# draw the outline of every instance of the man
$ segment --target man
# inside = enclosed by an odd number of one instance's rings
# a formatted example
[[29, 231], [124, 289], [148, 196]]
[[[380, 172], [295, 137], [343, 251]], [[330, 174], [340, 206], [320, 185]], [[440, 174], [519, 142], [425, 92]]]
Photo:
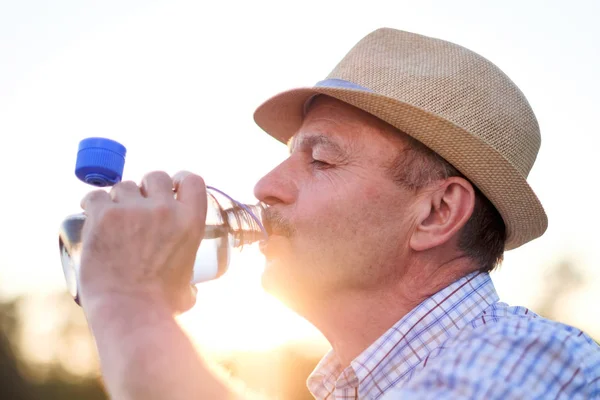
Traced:
[[[284, 143], [289, 141], [290, 157], [256, 184], [255, 195], [270, 206], [266, 216], [272, 232], [262, 249], [267, 259], [262, 285], [321, 330], [333, 347], [309, 378], [308, 387], [317, 399], [600, 398], [600, 352], [592, 340], [577, 329], [540, 318], [527, 309], [500, 303], [488, 274], [502, 259], [503, 251], [515, 248], [542, 235], [548, 223], [543, 208], [525, 180], [539, 150], [540, 136], [535, 116], [522, 93], [497, 67], [475, 53], [451, 43], [401, 31], [381, 28], [363, 38], [325, 79], [313, 88], [293, 90], [274, 97], [258, 108], [254, 118], [265, 131]], [[246, 398], [210, 371], [172, 317], [194, 305], [194, 291], [188, 288], [193, 260], [203, 232], [206, 209], [205, 184], [199, 176], [183, 172], [171, 178], [163, 172], [148, 173], [140, 185], [122, 181], [109, 192], [96, 191], [83, 198], [82, 205], [89, 217], [85, 225], [80, 279], [82, 304], [96, 339], [108, 393], [119, 399], [221, 399]]]

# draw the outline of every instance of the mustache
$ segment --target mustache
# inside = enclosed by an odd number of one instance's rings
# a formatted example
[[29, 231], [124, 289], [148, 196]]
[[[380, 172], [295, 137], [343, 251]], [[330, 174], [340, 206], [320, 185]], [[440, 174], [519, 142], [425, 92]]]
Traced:
[[267, 209], [263, 211], [263, 222], [269, 236], [275, 234], [281, 236], [290, 237], [295, 234], [296, 230], [292, 223], [287, 220], [280, 212], [271, 208], [267, 208]]

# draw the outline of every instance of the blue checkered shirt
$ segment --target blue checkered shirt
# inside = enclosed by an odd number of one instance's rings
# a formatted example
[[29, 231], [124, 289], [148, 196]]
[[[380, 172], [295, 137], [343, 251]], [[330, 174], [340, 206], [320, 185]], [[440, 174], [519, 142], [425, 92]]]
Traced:
[[576, 328], [545, 319], [522, 307], [512, 307], [500, 302], [489, 274], [477, 272], [464, 277], [427, 299], [405, 316], [362, 353], [346, 369], [342, 368], [333, 352], [326, 354], [308, 380], [308, 388], [316, 399], [338, 400], [343, 399], [572, 399], [600, 399], [600, 347], [588, 336]]

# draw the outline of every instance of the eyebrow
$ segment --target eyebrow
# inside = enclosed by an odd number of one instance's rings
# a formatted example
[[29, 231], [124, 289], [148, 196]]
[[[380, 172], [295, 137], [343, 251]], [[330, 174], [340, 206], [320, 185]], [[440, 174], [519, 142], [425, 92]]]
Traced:
[[311, 149], [318, 146], [322, 146], [330, 149], [340, 154], [340, 155], [345, 154], [343, 148], [339, 144], [328, 137], [323, 135], [312, 135], [308, 136], [305, 136], [300, 139], [297, 139], [296, 136], [292, 137], [288, 145], [290, 155], [297, 146], [301, 149]]

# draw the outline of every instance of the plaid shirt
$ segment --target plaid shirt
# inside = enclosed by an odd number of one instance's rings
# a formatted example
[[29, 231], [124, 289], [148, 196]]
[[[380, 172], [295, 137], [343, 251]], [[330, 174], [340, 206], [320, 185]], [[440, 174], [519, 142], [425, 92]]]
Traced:
[[332, 351], [325, 356], [308, 379], [308, 387], [316, 399], [338, 400], [345, 399], [579, 399], [600, 398], [600, 348], [592, 339], [578, 329], [542, 318], [523, 307], [510, 307], [500, 301], [488, 273], [475, 272], [460, 279], [423, 302], [399, 321], [353, 361], [349, 367], [343, 369]]

